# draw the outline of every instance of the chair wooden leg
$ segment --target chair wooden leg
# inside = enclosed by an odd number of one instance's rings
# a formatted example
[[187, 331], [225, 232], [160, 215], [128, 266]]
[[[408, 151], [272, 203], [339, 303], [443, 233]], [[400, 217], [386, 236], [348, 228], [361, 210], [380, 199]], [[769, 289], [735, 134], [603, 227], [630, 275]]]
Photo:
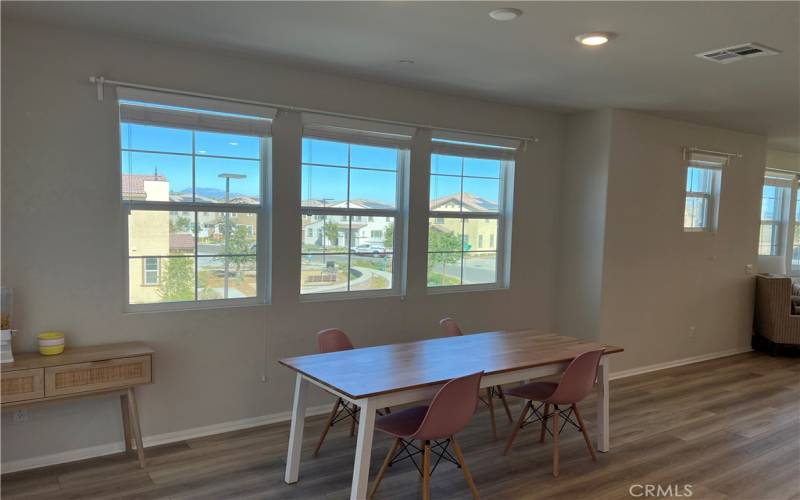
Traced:
[[556, 406], [553, 416], [553, 439], [554, 443], [553, 454], [553, 476], [558, 478], [559, 474], [559, 430], [559, 414], [558, 409]]
[[495, 419], [493, 399], [493, 387], [487, 387], [486, 390], [487, 400], [490, 416], [492, 431], [495, 440], [498, 438]]
[[430, 442], [425, 440], [423, 447], [423, 459], [422, 463], [423, 473], [423, 500], [430, 500]]
[[313, 454], [314, 457], [317, 457], [324, 441], [329, 430], [332, 426], [338, 410], [339, 406], [342, 402], [341, 398], [338, 398], [335, 403], [331, 412], [328, 420], [325, 426], [319, 439]]
[[509, 407], [504, 394], [501, 386], [497, 385], [496, 388], [505, 410], [509, 423], [513, 423], [513, 418]]
[[368, 494], [368, 499], [372, 499], [377, 490], [380, 483], [387, 470], [390, 465], [396, 451], [401, 442], [401, 438], [396, 438], [393, 442], [385, 459], [378, 473]]
[[583, 421], [576, 404], [572, 404], [572, 409], [575, 414], [586, 444], [592, 459], [595, 463], [597, 460], [596, 454]]
[[450, 437], [456, 457], [458, 461], [469, 487], [474, 499], [480, 499], [479, 493], [475, 485], [470, 471], [464, 459], [460, 446], [456, 440], [454, 435], [450, 436]]
[[512, 445], [519, 431], [524, 423], [529, 410], [531, 405], [531, 401], [528, 401], [523, 408], [517, 423], [512, 432], [505, 448], [503, 454], [506, 455], [510, 452]]
[[544, 411], [541, 422], [540, 439], [540, 443], [544, 443], [546, 435], [546, 430], [548, 415], [550, 408], [550, 403], [545, 403]]
[[350, 435], [351, 437], [355, 436], [356, 422], [357, 424], [356, 420], [355, 415], [357, 415], [358, 409], [357, 405], [354, 404], [352, 408], [353, 414], [351, 417]]

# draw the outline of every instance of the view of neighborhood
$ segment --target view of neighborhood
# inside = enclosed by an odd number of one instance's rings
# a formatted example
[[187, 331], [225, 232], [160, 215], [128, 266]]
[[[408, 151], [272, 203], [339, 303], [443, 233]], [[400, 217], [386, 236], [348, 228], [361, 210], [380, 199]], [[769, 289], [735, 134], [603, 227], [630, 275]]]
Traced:
[[[256, 246], [257, 213], [235, 213], [149, 210], [131, 210], [128, 216], [129, 264], [129, 291], [131, 304], [184, 301], [199, 300], [251, 297], [256, 296], [257, 271]], [[123, 174], [123, 192], [130, 196], [140, 196], [149, 201], [165, 201], [170, 184], [163, 175], [151, 175]], [[226, 243], [226, 225], [228, 237]]]
[[[139, 205], [128, 214], [129, 296], [131, 304], [253, 297], [258, 293], [257, 231], [260, 200], [260, 139], [256, 137], [122, 123], [122, 199], [172, 203], [170, 210], [151, 210]], [[408, 153], [396, 148], [344, 143], [314, 138], [303, 138], [301, 249], [301, 294], [389, 289], [393, 288], [398, 169]], [[430, 214], [428, 244], [428, 286], [492, 283], [497, 280], [497, 254], [499, 231], [500, 161], [434, 154], [431, 159]], [[254, 207], [252, 212], [207, 211], [208, 205], [222, 203]], [[201, 210], [187, 209], [193, 203], [207, 206]], [[467, 214], [482, 213], [486, 218], [463, 217]], [[318, 213], [332, 208], [338, 214]]]

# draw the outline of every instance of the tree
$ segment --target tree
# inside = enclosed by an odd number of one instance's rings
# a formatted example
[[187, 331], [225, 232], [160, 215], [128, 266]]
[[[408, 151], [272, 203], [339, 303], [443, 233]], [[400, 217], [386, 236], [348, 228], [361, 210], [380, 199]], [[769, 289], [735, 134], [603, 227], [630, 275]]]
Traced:
[[393, 247], [394, 237], [394, 223], [390, 223], [386, 228], [384, 235], [384, 246], [387, 250], [391, 251]]
[[163, 299], [168, 302], [194, 300], [194, 266], [191, 258], [168, 258], [164, 270], [164, 275], [159, 292]]
[[170, 233], [181, 233], [190, 232], [192, 227], [191, 221], [188, 217], [182, 216], [178, 216], [174, 221], [170, 219]]
[[[332, 246], [338, 246], [338, 241], [339, 229], [338, 225], [334, 222], [330, 222], [326, 221], [323, 227], [323, 232], [326, 239], [330, 242]], [[323, 241], [323, 246], [325, 246], [324, 243]]]
[[242, 264], [254, 261], [253, 257], [248, 255], [253, 253], [252, 244], [246, 226], [238, 225], [233, 228], [228, 240], [228, 253], [236, 255], [228, 257], [228, 261], [235, 265], [235, 271], [238, 276]]
[[[462, 246], [461, 238], [453, 232], [432, 228], [429, 230], [428, 255], [428, 269], [430, 274], [436, 264], [441, 264], [441, 284], [445, 285], [446, 269], [447, 264], [454, 264], [458, 263], [461, 257], [460, 253]], [[443, 252], [452, 252], [450, 253], [441, 253]]]

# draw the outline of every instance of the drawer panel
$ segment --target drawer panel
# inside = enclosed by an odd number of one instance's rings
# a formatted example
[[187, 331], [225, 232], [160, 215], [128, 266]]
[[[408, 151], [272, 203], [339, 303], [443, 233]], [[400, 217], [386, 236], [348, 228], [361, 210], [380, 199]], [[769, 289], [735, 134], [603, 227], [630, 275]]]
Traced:
[[44, 371], [41, 367], [36, 369], [20, 370], [3, 373], [1, 379], [0, 402], [5, 403], [37, 399], [44, 397], [44, 392], [43, 379]]
[[134, 385], [151, 383], [151, 356], [142, 356], [74, 364], [45, 368], [45, 395], [49, 397], [119, 388], [123, 388]]

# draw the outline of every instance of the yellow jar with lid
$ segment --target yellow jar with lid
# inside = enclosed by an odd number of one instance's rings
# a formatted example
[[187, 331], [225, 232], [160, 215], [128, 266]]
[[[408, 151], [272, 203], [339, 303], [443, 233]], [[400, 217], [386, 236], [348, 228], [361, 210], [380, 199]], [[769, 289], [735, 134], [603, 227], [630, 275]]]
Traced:
[[63, 332], [44, 332], [37, 335], [40, 355], [57, 355], [63, 353], [65, 345], [65, 338]]

